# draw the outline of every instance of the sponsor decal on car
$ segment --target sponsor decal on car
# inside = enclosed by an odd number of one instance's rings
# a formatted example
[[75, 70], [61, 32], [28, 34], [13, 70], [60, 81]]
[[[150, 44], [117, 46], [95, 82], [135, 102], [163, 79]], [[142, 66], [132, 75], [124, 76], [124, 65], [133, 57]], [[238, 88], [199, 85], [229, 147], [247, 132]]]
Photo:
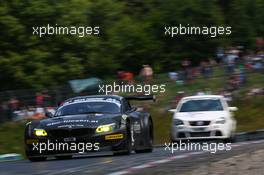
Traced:
[[111, 135], [107, 135], [105, 136], [105, 140], [109, 140], [122, 139], [124, 138], [124, 135], [122, 134], [113, 134]]
[[121, 105], [120, 101], [113, 98], [83, 98], [79, 99], [76, 99], [72, 101], [65, 102], [63, 105], [63, 106], [75, 103], [91, 102], [104, 102], [113, 103], [120, 107]]
[[78, 120], [66, 120], [60, 121], [49, 123], [45, 126], [50, 126], [57, 125], [65, 123], [98, 123], [98, 120], [85, 120], [82, 119]]

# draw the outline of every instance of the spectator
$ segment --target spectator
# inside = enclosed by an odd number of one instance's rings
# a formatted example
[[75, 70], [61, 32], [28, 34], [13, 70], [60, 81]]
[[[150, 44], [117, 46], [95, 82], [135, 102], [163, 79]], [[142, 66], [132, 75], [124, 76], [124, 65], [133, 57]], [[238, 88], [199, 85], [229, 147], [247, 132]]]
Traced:
[[210, 74], [211, 76], [211, 67], [209, 62], [202, 61], [200, 65], [201, 67], [201, 72], [204, 78], [207, 78], [205, 79], [209, 78]]
[[233, 73], [234, 71], [236, 60], [238, 60], [238, 51], [236, 50], [229, 50], [225, 59], [226, 67], [226, 73], [229, 74]]
[[256, 45], [258, 50], [263, 50], [264, 48], [264, 38], [260, 37], [257, 37], [256, 40]]
[[118, 84], [122, 85], [120, 84], [122, 84], [124, 80], [124, 75], [125, 77], [124, 73], [126, 73], [122, 70], [118, 70], [117, 72], [117, 76]]
[[44, 98], [43, 101], [43, 107], [47, 107], [51, 106], [51, 97], [48, 93], [48, 90], [44, 90], [42, 93]]
[[20, 103], [18, 99], [16, 97], [12, 97], [8, 102], [9, 108], [10, 109], [13, 111], [20, 109], [19, 108]]
[[239, 81], [237, 76], [236, 75], [232, 75], [229, 79], [227, 83], [227, 90], [230, 92], [232, 92], [238, 89], [239, 85]]
[[19, 100], [15, 97], [12, 97], [8, 102], [8, 120], [11, 120], [15, 117], [14, 114], [15, 111], [19, 110], [19, 106], [20, 104]]
[[149, 66], [151, 65], [143, 65], [143, 68], [141, 70], [140, 75], [142, 78], [144, 83], [146, 84], [150, 84], [153, 78], [153, 71], [151, 67]]
[[245, 66], [242, 64], [239, 65], [238, 73], [239, 85], [244, 85], [246, 83], [246, 79]]
[[124, 72], [123, 78], [125, 82], [129, 84], [133, 84], [134, 82], [134, 74], [130, 72], [126, 71], [127, 72]]
[[6, 102], [2, 102], [0, 108], [0, 121], [1, 123], [7, 121], [8, 119], [9, 114], [8, 103]]
[[44, 97], [42, 93], [38, 92], [37, 94], [36, 92], [36, 106], [39, 107], [43, 106], [44, 104]]
[[183, 69], [183, 74], [184, 72], [183, 79], [184, 81], [189, 80], [187, 79], [191, 78], [189, 74], [191, 71], [189, 71], [191, 65], [191, 61], [190, 63], [189, 59], [185, 58], [187, 59], [182, 60], [181, 64]]
[[118, 83], [120, 84], [124, 83], [129, 84], [133, 84], [134, 82], [134, 74], [131, 72], [119, 70], [117, 73], [117, 75]]
[[173, 81], [177, 81], [178, 77], [178, 73], [176, 72], [169, 72], [168, 75], [171, 81], [172, 80]]
[[176, 108], [178, 103], [179, 103], [181, 99], [185, 96], [185, 92], [183, 91], [178, 91], [174, 101], [173, 100], [172, 108]]
[[206, 95], [205, 92], [204, 92], [201, 90], [197, 92], [196, 95], [199, 96]]
[[218, 47], [216, 53], [216, 61], [218, 64], [222, 62], [222, 60], [224, 57], [224, 49], [222, 47]]

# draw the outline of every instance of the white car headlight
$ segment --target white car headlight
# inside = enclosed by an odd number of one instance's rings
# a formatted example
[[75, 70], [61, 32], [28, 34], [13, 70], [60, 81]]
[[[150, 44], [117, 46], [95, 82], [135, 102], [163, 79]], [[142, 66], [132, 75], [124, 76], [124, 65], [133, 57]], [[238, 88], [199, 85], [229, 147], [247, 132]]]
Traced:
[[174, 119], [173, 121], [173, 125], [179, 126], [177, 125], [184, 125], [183, 121], [178, 119]]
[[220, 118], [215, 121], [215, 124], [225, 124], [226, 120], [224, 117], [222, 117]]

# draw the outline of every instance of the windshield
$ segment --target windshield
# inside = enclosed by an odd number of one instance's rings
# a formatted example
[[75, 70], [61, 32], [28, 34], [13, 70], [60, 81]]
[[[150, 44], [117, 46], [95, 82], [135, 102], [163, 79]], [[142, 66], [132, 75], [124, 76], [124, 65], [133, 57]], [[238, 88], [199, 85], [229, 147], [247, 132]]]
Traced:
[[75, 103], [63, 106], [60, 108], [58, 110], [55, 115], [55, 116], [74, 115], [80, 114], [97, 113], [109, 113], [111, 114], [120, 113], [120, 107], [116, 103], [106, 102], [84, 102], [80, 103]]
[[180, 112], [188, 112], [205, 111], [223, 111], [223, 107], [220, 100], [218, 99], [205, 99], [203, 100], [190, 100], [183, 103], [180, 109]]

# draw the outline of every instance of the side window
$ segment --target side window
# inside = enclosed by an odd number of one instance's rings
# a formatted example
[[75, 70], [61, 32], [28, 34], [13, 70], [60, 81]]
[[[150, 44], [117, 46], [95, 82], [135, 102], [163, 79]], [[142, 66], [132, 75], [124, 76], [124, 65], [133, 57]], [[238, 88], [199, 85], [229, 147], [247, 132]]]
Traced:
[[131, 110], [131, 106], [129, 102], [126, 100], [125, 99], [123, 105], [124, 103], [124, 112]]

